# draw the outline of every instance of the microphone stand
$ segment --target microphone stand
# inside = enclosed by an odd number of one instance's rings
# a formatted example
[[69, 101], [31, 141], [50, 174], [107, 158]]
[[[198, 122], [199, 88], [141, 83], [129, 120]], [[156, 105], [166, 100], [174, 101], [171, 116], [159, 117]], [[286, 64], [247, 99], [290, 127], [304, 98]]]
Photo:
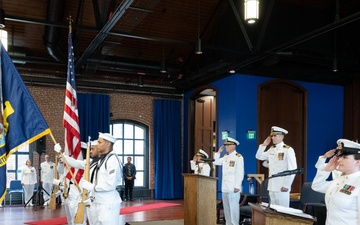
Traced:
[[43, 197], [41, 194], [41, 193], [45, 193], [44, 192], [50, 196], [48, 192], [42, 187], [41, 178], [41, 152], [38, 152], [39, 159], [38, 178], [37, 188], [35, 193], [33, 193], [32, 197], [25, 203], [24, 207], [25, 207], [32, 201], [34, 201], [34, 210], [37, 211], [37, 207], [41, 205], [43, 205], [43, 201], [40, 200], [44, 198]]

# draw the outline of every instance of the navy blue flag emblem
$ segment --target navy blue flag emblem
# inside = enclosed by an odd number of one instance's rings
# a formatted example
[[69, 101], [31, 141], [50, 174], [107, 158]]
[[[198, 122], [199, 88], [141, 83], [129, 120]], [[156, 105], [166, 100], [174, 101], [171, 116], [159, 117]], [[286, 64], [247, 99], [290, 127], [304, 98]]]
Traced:
[[10, 155], [15, 152], [23, 146], [27, 145], [46, 135], [52, 133], [28, 90], [23, 82], [12, 61], [0, 42], [1, 47], [0, 54], [0, 68], [0, 98], [1, 102], [0, 125], [0, 203], [4, 200], [6, 193], [6, 162]]

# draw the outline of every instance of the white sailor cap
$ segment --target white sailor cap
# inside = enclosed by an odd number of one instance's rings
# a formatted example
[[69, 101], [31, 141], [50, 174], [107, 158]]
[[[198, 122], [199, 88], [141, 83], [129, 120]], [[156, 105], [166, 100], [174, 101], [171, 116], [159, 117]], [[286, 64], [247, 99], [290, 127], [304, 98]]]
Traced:
[[81, 148], [83, 149], [87, 149], [87, 143], [83, 142], [81, 142]]
[[271, 129], [270, 137], [271, 136], [276, 135], [281, 134], [279, 135], [284, 135], [288, 134], [288, 131], [282, 128], [276, 126], [272, 126]]
[[95, 146], [98, 145], [98, 141], [96, 140], [92, 141], [91, 142], [91, 146]]
[[103, 138], [103, 139], [108, 141], [114, 143], [116, 142], [116, 138], [114, 138], [111, 134], [107, 133], [103, 133], [99, 132], [99, 138]]
[[224, 145], [231, 145], [236, 144], [234, 145], [239, 145], [239, 142], [233, 138], [229, 137], [225, 140]]
[[337, 150], [338, 150], [337, 155], [339, 156], [355, 154], [360, 154], [360, 144], [356, 142], [351, 141], [346, 139], [339, 139], [337, 142], [338, 145]]
[[208, 155], [204, 150], [200, 149], [199, 150], [196, 155], [199, 156], [206, 158], [206, 159], [210, 157]]

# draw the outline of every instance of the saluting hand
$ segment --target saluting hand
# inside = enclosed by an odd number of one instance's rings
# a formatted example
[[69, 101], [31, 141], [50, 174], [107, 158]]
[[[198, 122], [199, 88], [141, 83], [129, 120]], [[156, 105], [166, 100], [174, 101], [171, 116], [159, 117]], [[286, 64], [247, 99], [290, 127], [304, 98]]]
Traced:
[[328, 151], [321, 157], [325, 158], [329, 158], [332, 157], [335, 153], [336, 149], [333, 149]]
[[332, 157], [328, 163], [326, 165], [323, 170], [326, 171], [330, 172], [336, 169], [338, 165], [338, 157], [336, 156], [334, 157]]
[[264, 141], [262, 145], [265, 146], [269, 145], [271, 142], [271, 136], [268, 136]]
[[220, 153], [224, 150], [225, 146], [223, 145], [218, 149], [218, 153]]

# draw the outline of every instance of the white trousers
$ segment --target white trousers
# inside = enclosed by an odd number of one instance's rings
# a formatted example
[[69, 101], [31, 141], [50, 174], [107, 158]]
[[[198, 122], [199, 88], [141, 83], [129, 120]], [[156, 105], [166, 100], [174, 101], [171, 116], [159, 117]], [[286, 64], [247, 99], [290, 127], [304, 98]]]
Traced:
[[51, 183], [43, 183], [42, 185], [43, 189], [47, 192], [43, 192], [43, 198], [45, 203], [47, 201], [48, 204], [50, 201], [50, 197], [52, 193], [53, 184]]
[[119, 216], [120, 218], [120, 203], [114, 204], [99, 204], [95, 202], [93, 202], [88, 211], [88, 217], [90, 225], [119, 225], [120, 223]]
[[240, 196], [240, 192], [234, 193], [235, 192], [230, 192], [228, 193], [222, 193], [222, 199], [225, 217], [226, 223], [226, 225], [237, 225], [239, 224], [240, 216], [240, 210], [239, 206]]
[[[28, 202], [34, 193], [34, 186], [36, 185], [32, 184], [24, 184], [23, 189], [24, 187], [24, 200], [25, 204]], [[29, 202], [28, 205], [31, 205], [32, 203], [33, 202]]]
[[[74, 223], [75, 217], [77, 212], [79, 199], [79, 196], [71, 196], [69, 195], [65, 200], [64, 204], [65, 208], [66, 218], [67, 216], [68, 225], [79, 225], [76, 223]], [[86, 212], [87, 210], [85, 208], [84, 215], [84, 222], [80, 225], [86, 225]]]

